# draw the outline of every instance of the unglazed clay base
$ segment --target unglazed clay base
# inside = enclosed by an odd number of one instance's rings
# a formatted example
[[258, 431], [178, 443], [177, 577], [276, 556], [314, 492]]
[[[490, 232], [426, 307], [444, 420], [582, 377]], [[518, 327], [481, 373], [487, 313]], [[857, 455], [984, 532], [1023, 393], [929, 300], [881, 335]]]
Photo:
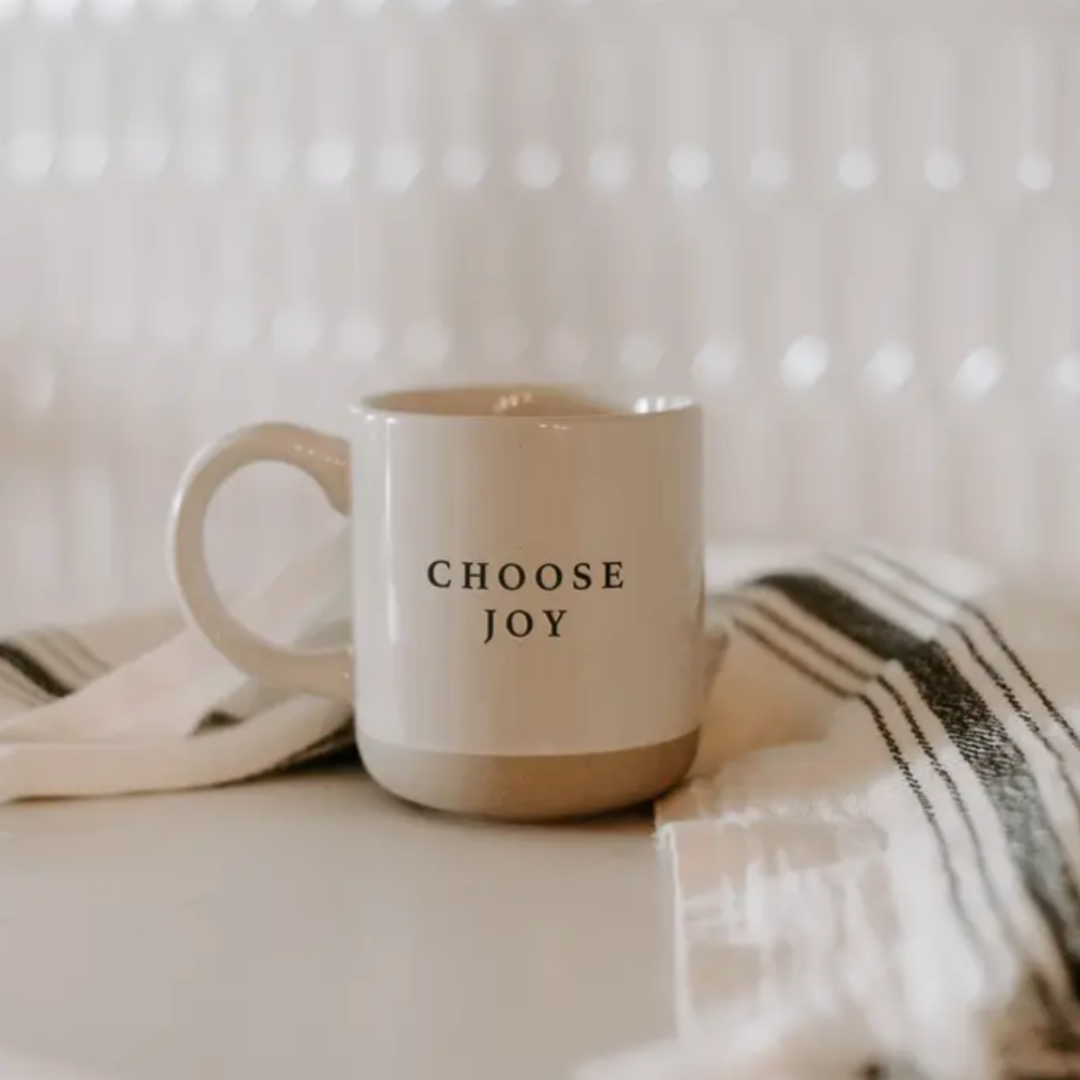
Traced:
[[458, 754], [406, 749], [358, 733], [357, 740], [368, 771], [381, 786], [407, 801], [438, 810], [471, 816], [512, 821], [537, 821], [581, 817], [630, 807], [651, 800], [671, 788], [687, 774], [697, 750], [699, 732], [695, 731], [674, 740], [624, 751], [553, 756], [494, 756]]

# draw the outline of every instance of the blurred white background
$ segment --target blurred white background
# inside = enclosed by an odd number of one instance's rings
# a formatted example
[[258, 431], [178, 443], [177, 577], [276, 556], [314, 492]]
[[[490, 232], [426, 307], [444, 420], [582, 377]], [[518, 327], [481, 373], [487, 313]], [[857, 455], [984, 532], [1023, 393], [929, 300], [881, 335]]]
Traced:
[[[712, 539], [849, 538], [935, 543], [1065, 580], [1080, 577], [1080, 234], [1080, 4], [1066, 0], [304, 0], [0, 0], [0, 600], [6, 620], [42, 619], [167, 596], [162, 543], [170, 495], [185, 460], [204, 441], [243, 421], [280, 416], [341, 429], [344, 401], [367, 388], [432, 380], [616, 378], [700, 393], [709, 410], [709, 529]], [[231, 581], [266, 572], [331, 514], [301, 481], [270, 469], [238, 484], [214, 524], [221, 573]]]

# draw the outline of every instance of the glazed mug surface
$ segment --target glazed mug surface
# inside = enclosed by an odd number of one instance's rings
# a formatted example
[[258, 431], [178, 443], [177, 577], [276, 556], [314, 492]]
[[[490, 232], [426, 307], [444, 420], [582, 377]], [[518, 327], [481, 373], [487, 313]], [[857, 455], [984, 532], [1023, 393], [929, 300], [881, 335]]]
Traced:
[[[173, 575], [189, 617], [231, 662], [266, 683], [355, 703], [357, 740], [369, 772], [385, 787], [410, 801], [451, 811], [515, 819], [562, 817], [619, 808], [655, 797], [686, 774], [696, 749], [705, 670], [701, 412], [691, 399], [572, 387], [508, 385], [401, 390], [368, 398], [351, 408], [347, 440], [291, 424], [271, 423], [241, 429], [204, 450], [188, 468], [175, 503], [172, 543]], [[336, 509], [351, 518], [353, 645], [348, 651], [302, 652], [273, 645], [233, 619], [223, 603], [209, 573], [204, 544], [206, 511], [221, 485], [239, 469], [262, 460], [289, 463], [313, 476]]]

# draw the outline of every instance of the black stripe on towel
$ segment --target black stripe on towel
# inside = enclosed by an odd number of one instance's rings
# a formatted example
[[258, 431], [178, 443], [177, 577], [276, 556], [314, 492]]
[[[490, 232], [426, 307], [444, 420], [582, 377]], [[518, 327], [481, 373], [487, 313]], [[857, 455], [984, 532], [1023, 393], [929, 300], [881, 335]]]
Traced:
[[923, 702], [935, 715], [981, 785], [998, 818], [1011, 855], [1022, 876], [1029, 896], [1048, 928], [1067, 973], [1074, 996], [1080, 996], [1080, 899], [1069, 872], [1067, 858], [1054, 829], [1024, 755], [976, 689], [966, 680], [946, 650], [936, 640], [923, 641], [819, 576], [807, 574], [776, 574], [765, 580], [813, 617], [853, 639], [882, 658], [900, 661]]
[[[1049, 740], [1030, 711], [1020, 702], [1014, 686], [1006, 679], [1001, 670], [990, 662], [969, 633], [956, 619], [948, 619], [949, 629], [956, 634], [971, 656], [1002, 695], [1029, 732], [1054, 762], [1072, 804], [1074, 814], [1080, 819], [1080, 797], [1061, 750]], [[881, 563], [903, 573], [908, 581], [955, 605], [958, 610], [978, 619], [1037, 696], [1048, 712], [1075, 741], [1075, 733], [1069, 725], [987, 617], [970, 602], [935, 585], [901, 564], [875, 553], [874, 557]], [[841, 567], [868, 582], [922, 616], [933, 618], [938, 617], [930, 608], [891, 583], [880, 579], [863, 567], [849, 559], [836, 560]]]
[[950, 898], [958, 920], [969, 942], [976, 951], [980, 951], [978, 936], [962, 899], [959, 875], [951, 858], [947, 841], [930, 799], [923, 788], [890, 728], [883, 712], [866, 694], [859, 694], [858, 701], [869, 711], [877, 730], [893, 761], [921, 808], [934, 835], [942, 865], [946, 875]]
[[839, 685], [827, 676], [817, 671], [758, 629], [750, 625], [743, 618], [735, 617], [734, 622], [738, 630], [745, 634], [779, 659], [821, 688], [839, 698], [846, 698], [850, 696], [850, 692]]
[[797, 640], [839, 669], [863, 682], [867, 682], [873, 677], [873, 673], [852, 662], [803, 629], [799, 627], [790, 619], [776, 611], [760, 598], [747, 595], [742, 602], [745, 607], [755, 612], [793, 639]]
[[44, 693], [35, 685], [31, 683], [16, 670], [0, 663], [0, 695], [10, 703], [18, 704], [27, 709], [35, 709], [43, 705], [48, 704], [55, 700], [52, 696]]
[[[1021, 956], [1024, 952], [1023, 944], [996, 889], [991, 886], [992, 879], [984, 850], [967, 806], [964, 802], [955, 780], [941, 761], [902, 691], [894, 685], [888, 676], [883, 675], [878, 682], [887, 693], [907, 723], [910, 731], [934, 772], [945, 786], [963, 822], [971, 842], [979, 875], [984, 885], [988, 903], [1015, 953]], [[1051, 1007], [1052, 995], [1044, 979], [1040, 977], [1036, 989], [1044, 1007]]]
[[39, 661], [20, 646], [9, 640], [2, 640], [0, 644], [0, 661], [17, 671], [42, 691], [54, 699], [69, 696], [72, 692], [72, 688], [44, 667]]
[[235, 727], [242, 723], [246, 718], [222, 709], [214, 709], [203, 715], [194, 731], [194, 735], [201, 735], [210, 732], [214, 732]]
[[981, 608], [969, 600], [951, 593], [925, 578], [914, 570], [884, 553], [875, 550], [869, 553], [880, 563], [891, 568], [909, 581], [924, 588], [924, 589], [956, 604], [978, 621], [1000, 650], [1007, 658], [1050, 715], [1076, 747], [1080, 748], [1080, 735], [1063, 714], [1018, 655], [1011, 647], [997, 626]]
[[846, 591], [817, 574], [784, 572], [766, 575], [757, 579], [757, 585], [779, 593], [810, 617], [850, 640], [882, 661], [901, 659], [920, 643], [920, 639], [904, 628], [892, 622]]
[[16, 642], [50, 668], [55, 676], [67, 682], [77, 689], [84, 687], [110, 671], [110, 667], [99, 659], [93, 658], [74, 636], [58, 628], [35, 630], [19, 638]]
[[[75, 693], [88, 684], [93, 679], [81, 670], [60, 646], [54, 637], [41, 632], [8, 639], [9, 644], [14, 645], [33, 658], [59, 682], [66, 684]], [[45, 695], [51, 701], [52, 695]]]
[[343, 721], [340, 727], [310, 746], [287, 757], [277, 764], [271, 772], [278, 772], [295, 770], [310, 766], [321, 766], [358, 760], [358, 750], [352, 729], [353, 721], [351, 716]]
[[[929, 797], [904, 754], [891, 729], [881, 708], [864, 693], [855, 695], [841, 689], [825, 676], [794, 656], [784, 647], [763, 632], [737, 622], [739, 629], [747, 633], [779, 659], [807, 678], [842, 698], [858, 702], [867, 710], [895, 767], [907, 785], [921, 810], [934, 837], [946, 878], [951, 902], [958, 921], [973, 948], [979, 950], [978, 936], [962, 899], [959, 876], [956, 868], [951, 859], [945, 835]], [[832, 652], [809, 634], [799, 631], [798, 638], [820, 657], [832, 660]], [[792, 629], [790, 621], [782, 620]]]

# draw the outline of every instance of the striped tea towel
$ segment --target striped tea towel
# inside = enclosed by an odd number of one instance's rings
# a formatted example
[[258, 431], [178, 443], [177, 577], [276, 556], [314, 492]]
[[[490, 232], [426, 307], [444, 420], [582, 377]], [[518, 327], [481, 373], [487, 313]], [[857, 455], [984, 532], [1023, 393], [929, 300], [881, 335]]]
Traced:
[[[340, 703], [286, 693], [261, 686], [236, 670], [174, 612], [129, 615], [79, 627], [37, 629], [0, 640], [0, 802], [36, 797], [95, 796], [204, 787], [245, 779], [348, 750], [353, 745], [350, 707]], [[338, 646], [348, 635], [348, 539], [343, 532], [321, 543], [289, 565], [276, 579], [233, 604], [238, 617], [273, 640], [313, 647]]]
[[734, 620], [734, 639], [711, 694], [702, 753], [692, 779], [657, 805], [658, 830], [675, 878], [679, 1040], [585, 1070], [588, 1080], [982, 1080], [1080, 1077], [1080, 606], [1015, 583], [1008, 587], [980, 568], [954, 559], [860, 550], [735, 568], [718, 557], [712, 577], [731, 586], [716, 601]]

